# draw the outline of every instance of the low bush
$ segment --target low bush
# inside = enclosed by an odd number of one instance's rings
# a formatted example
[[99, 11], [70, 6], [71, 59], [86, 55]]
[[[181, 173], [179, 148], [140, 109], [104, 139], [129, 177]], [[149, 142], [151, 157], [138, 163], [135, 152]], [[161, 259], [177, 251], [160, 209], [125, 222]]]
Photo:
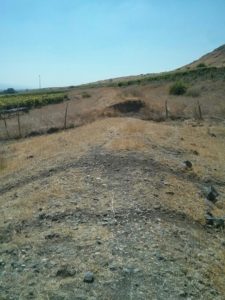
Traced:
[[82, 98], [90, 98], [91, 96], [89, 93], [85, 92], [82, 93]]
[[5, 90], [1, 93], [6, 94], [15, 94], [16, 92], [17, 91], [12, 88], [9, 88]]

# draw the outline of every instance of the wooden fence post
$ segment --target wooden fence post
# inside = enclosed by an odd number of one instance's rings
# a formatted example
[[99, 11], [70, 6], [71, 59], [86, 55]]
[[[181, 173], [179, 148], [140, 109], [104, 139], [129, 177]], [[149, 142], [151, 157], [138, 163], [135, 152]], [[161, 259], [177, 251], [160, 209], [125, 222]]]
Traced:
[[18, 110], [17, 115], [18, 127], [19, 137], [22, 137], [21, 132], [21, 128], [20, 119], [20, 115]]
[[169, 115], [168, 107], [168, 103], [166, 99], [165, 104], [165, 109], [166, 115], [166, 119], [168, 119]]
[[64, 122], [64, 129], [68, 128], [67, 127], [67, 121], [68, 107], [69, 103], [67, 102], [65, 111]]
[[9, 132], [7, 126], [6, 118], [3, 117], [3, 119], [6, 131], [8, 139], [9, 138], [10, 138]]
[[199, 100], [197, 103], [198, 105], [198, 111], [199, 119], [202, 120], [202, 112]]

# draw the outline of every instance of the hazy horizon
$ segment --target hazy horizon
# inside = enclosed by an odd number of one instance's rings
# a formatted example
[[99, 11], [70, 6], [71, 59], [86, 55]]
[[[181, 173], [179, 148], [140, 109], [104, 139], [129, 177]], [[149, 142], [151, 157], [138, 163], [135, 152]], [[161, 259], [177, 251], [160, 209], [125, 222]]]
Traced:
[[38, 1], [22, 0], [9, 0], [1, 3], [0, 33], [1, 37], [0, 57], [1, 61], [0, 90], [8, 87], [19, 88], [39, 88], [39, 74], [41, 75], [42, 87], [69, 86], [117, 77], [167, 71], [177, 68], [189, 63], [225, 43], [225, 2], [221, 0], [212, 1], [208, 0], [190, 1], [183, 3], [178, 0], [171, 1], [123, 0], [106, 1], [98, 0], [75, 1], [43, 0]]

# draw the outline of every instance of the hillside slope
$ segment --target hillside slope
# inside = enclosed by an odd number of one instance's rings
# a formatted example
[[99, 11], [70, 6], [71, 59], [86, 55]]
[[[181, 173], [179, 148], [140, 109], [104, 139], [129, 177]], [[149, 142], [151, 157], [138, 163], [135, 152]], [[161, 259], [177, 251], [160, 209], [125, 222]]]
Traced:
[[211, 52], [206, 54], [200, 58], [193, 62], [183, 67], [185, 69], [190, 69], [195, 68], [201, 65], [202, 64], [208, 67], [225, 67], [225, 45], [222, 45]]

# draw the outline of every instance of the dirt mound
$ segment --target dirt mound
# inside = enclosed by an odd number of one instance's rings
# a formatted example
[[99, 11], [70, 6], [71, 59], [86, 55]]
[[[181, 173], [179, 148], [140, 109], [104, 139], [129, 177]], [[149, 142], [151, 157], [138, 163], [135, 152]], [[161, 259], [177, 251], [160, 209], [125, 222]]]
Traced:
[[120, 117], [118, 116], [133, 117], [131, 116], [136, 117], [143, 118], [144, 112], [144, 108], [146, 107], [146, 103], [142, 100], [136, 99], [129, 99], [118, 102], [117, 102], [109, 106], [104, 109], [101, 115], [104, 117]]
[[112, 108], [116, 111], [126, 114], [127, 113], [138, 113], [142, 107], [143, 108], [145, 105], [145, 103], [143, 101], [139, 100], [127, 100], [127, 101], [115, 104], [110, 107], [111, 108]]

